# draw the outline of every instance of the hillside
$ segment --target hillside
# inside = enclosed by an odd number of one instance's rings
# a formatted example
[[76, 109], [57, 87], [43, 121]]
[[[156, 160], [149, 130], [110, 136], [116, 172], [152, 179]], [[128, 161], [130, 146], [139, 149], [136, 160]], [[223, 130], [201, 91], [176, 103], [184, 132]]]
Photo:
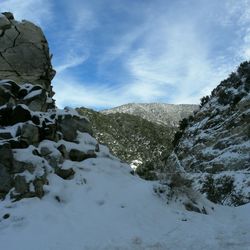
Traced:
[[106, 110], [100, 111], [105, 114], [118, 113], [126, 113], [138, 116], [142, 118], [152, 122], [170, 127], [178, 127], [179, 121], [192, 115], [194, 111], [200, 107], [197, 105], [182, 104], [178, 105], [170, 104], [156, 103], [132, 103], [126, 104], [121, 106]]
[[239, 67], [236, 72], [231, 74], [228, 78], [220, 83], [212, 92], [210, 96], [202, 98], [201, 103], [201, 108], [194, 116], [182, 121], [182, 132], [179, 132], [175, 138], [176, 146], [174, 151], [179, 160], [179, 164], [191, 175], [195, 182], [198, 190], [207, 194], [208, 198], [215, 202], [226, 204], [239, 205], [250, 201], [250, 103], [250, 62], [244, 62]]
[[141, 175], [143, 178], [150, 179], [157, 179], [156, 173], [158, 169], [163, 163], [163, 159], [169, 155], [172, 150], [172, 141], [177, 128], [169, 127], [148, 121], [138, 116], [132, 115], [125, 113], [115, 113], [105, 114], [81, 107], [77, 109], [80, 114], [86, 116], [91, 122], [93, 130], [93, 134], [99, 142], [108, 146], [111, 150], [113, 154], [137, 168], [137, 173]]

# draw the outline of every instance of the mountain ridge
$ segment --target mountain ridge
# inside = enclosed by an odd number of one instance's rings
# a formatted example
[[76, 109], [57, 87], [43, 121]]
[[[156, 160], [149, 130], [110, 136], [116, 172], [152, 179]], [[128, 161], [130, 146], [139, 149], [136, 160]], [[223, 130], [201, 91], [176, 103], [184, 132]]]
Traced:
[[164, 125], [178, 127], [179, 121], [193, 114], [194, 111], [198, 110], [199, 105], [193, 104], [178, 104], [156, 103], [129, 103], [120, 106], [109, 109], [101, 110], [100, 112], [105, 114], [116, 113], [127, 113], [139, 116], [149, 121]]

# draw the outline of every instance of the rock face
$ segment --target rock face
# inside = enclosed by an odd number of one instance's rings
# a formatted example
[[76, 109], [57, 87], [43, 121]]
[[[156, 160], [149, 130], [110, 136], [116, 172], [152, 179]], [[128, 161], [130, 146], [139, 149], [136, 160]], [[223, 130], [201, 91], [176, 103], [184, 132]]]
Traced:
[[161, 165], [163, 165], [163, 159], [169, 155], [172, 150], [172, 141], [176, 132], [176, 128], [151, 122], [142, 118], [141, 117], [125, 113], [117, 113], [105, 114], [84, 108], [76, 109], [80, 114], [86, 116], [91, 121], [93, 128], [93, 133], [95, 137], [100, 143], [105, 144], [111, 149], [112, 153], [124, 161], [132, 165], [140, 176], [146, 179], [157, 179], [157, 173]]
[[250, 201], [250, 62], [246, 62], [241, 64], [236, 73], [231, 74], [228, 79], [222, 81], [218, 87], [213, 90], [210, 97], [205, 97], [201, 99], [201, 108], [194, 116], [187, 119], [182, 122], [182, 136], [176, 140], [175, 153], [178, 159], [179, 164], [187, 171], [194, 180], [197, 188], [201, 191], [207, 194], [208, 198], [215, 202], [232, 205], [239, 205]]
[[147, 120], [151, 122], [172, 127], [178, 127], [179, 123], [183, 118], [187, 118], [191, 115], [193, 115], [193, 112], [197, 110], [200, 107], [197, 105], [188, 105], [184, 104], [176, 105], [172, 104], [154, 103], [131, 103], [127, 104], [107, 110], [100, 111], [105, 114], [118, 113], [125, 113], [135, 115]]
[[[48, 92], [39, 85], [35, 85], [27, 83], [20, 85], [10, 80], [2, 80], [0, 83], [0, 98], [2, 101], [0, 109], [0, 198], [4, 198], [7, 193], [15, 200], [37, 196], [41, 198], [44, 194], [43, 186], [48, 184], [48, 175], [53, 173], [64, 179], [69, 179], [74, 173], [73, 169], [63, 167], [66, 160], [73, 160], [82, 161], [88, 158], [93, 158], [97, 157], [94, 151], [98, 144], [95, 140], [87, 147], [80, 148], [79, 139], [84, 137], [85, 132], [92, 133], [91, 127], [87, 119], [78, 115], [78, 113], [69, 109], [61, 110], [50, 109], [50, 103], [44, 102], [43, 107], [39, 103], [39, 93], [44, 93], [44, 97], [48, 97]], [[39, 105], [33, 106], [27, 96], [31, 97], [32, 101], [36, 100]], [[80, 124], [78, 128], [76, 124]], [[8, 98], [5, 97], [7, 93]], [[75, 151], [76, 153], [72, 156]]]
[[[51, 65], [49, 51], [47, 42], [40, 28], [31, 23], [26, 21], [20, 22], [15, 21], [12, 13], [4, 13], [0, 15], [0, 80], [0, 114], [0, 198], [4, 198], [7, 194], [14, 200], [36, 196], [40, 198], [45, 194], [44, 185], [48, 185], [48, 175], [53, 174], [57, 175], [64, 179], [68, 179], [74, 174], [74, 170], [70, 167], [64, 166], [65, 162], [69, 159], [70, 152], [78, 151], [78, 155], [85, 155], [84, 159], [78, 157], [77, 160], [81, 161], [87, 158], [92, 158], [97, 157], [94, 151], [98, 144], [93, 138], [90, 144], [84, 142], [84, 147], [80, 147], [80, 142], [84, 141], [88, 133], [92, 132], [90, 124], [87, 119], [78, 115], [78, 113], [69, 109], [61, 110], [56, 110], [54, 102], [52, 98], [53, 94], [50, 82], [54, 75], [54, 72]], [[4, 78], [10, 78], [13, 80], [7, 80]]]
[[[20, 22], [16, 21], [11, 13], [2, 13], [0, 16], [0, 80], [5, 79], [11, 79], [16, 82], [21, 83], [29, 82], [35, 85], [39, 85], [47, 91], [49, 97], [52, 97], [53, 94], [50, 83], [55, 74], [50, 61], [51, 57], [49, 50], [47, 41], [41, 29], [32, 23], [25, 21]], [[36, 104], [32, 103], [35, 109]]]

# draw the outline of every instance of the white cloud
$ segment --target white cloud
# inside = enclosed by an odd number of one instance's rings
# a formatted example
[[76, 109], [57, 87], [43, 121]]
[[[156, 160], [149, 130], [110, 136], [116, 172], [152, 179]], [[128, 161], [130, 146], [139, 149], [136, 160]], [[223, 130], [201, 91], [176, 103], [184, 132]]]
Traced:
[[84, 54], [80, 55], [82, 54], [77, 53], [77, 51], [72, 50], [71, 52], [67, 52], [63, 61], [61, 64], [55, 66], [55, 67], [57, 74], [59, 74], [68, 69], [73, 68], [79, 65], [80, 65], [86, 61], [88, 57], [88, 55]]
[[75, 1], [71, 2], [66, 1], [64, 7], [66, 10], [67, 21], [63, 24], [68, 26], [62, 31], [60, 35], [63, 39], [62, 47], [60, 49], [60, 54], [55, 60], [55, 68], [57, 72], [56, 80], [58, 75], [64, 71], [73, 68], [82, 64], [89, 58], [89, 46], [87, 37], [86, 33], [98, 27], [98, 20], [93, 11], [83, 2], [79, 1]]
[[163, 100], [174, 103], [198, 103], [201, 96], [201, 89], [205, 86], [211, 86], [210, 91], [218, 82], [224, 74], [218, 72], [214, 66], [210, 61], [208, 56], [209, 46], [195, 27], [195, 23], [190, 22], [170, 22], [160, 17], [160, 23], [157, 22], [153, 23], [144, 39], [143, 47], [135, 53], [132, 53], [127, 61], [127, 67], [134, 80], [128, 87], [132, 95], [137, 96], [139, 100], [145, 101], [158, 100]]
[[76, 78], [68, 74], [61, 74], [57, 79], [57, 84], [54, 85], [54, 90], [56, 93], [55, 97], [56, 101], [56, 105], [60, 108], [62, 108], [66, 106], [77, 107], [83, 106], [88, 107], [108, 107], [117, 106], [122, 104], [126, 102], [129, 98], [120, 88], [116, 88], [108, 86], [103, 84], [97, 85], [90, 84]]
[[[65, 105], [80, 106], [96, 106], [103, 107], [114, 106], [129, 102], [152, 102], [161, 101], [175, 103], [198, 103], [201, 97], [210, 93], [212, 89], [232, 71], [239, 62], [250, 58], [250, 0], [240, 0], [236, 2], [231, 0], [218, 4], [216, 0], [211, 4], [192, 0], [193, 6], [177, 4], [169, 4], [169, 14], [161, 5], [159, 1], [147, 9], [147, 4], [139, 5], [143, 8], [139, 12], [126, 5], [123, 14], [127, 11], [140, 15], [140, 22], [129, 25], [127, 29], [118, 34], [114, 34], [109, 47], [101, 54], [102, 48], [95, 44], [94, 48], [100, 49], [97, 54], [92, 55], [91, 32], [102, 27], [102, 15], [103, 7], [101, 3], [76, 0], [68, 1], [63, 1], [65, 13], [61, 16], [52, 12], [52, 1], [46, 0], [5, 0], [1, 2], [1, 11], [12, 11], [18, 19], [27, 19], [35, 22], [40, 25], [48, 24], [51, 19], [56, 19], [56, 25], [64, 27], [55, 31], [50, 38], [56, 44], [60, 44], [57, 48], [55, 60], [57, 74], [54, 81], [56, 93], [57, 105], [61, 107]], [[96, 85], [77, 78], [73, 75], [74, 67], [86, 64], [88, 60], [98, 65], [96, 74], [107, 74], [106, 69], [116, 60], [124, 70], [124, 75], [117, 77], [116, 72], [111, 71], [109, 76], [120, 79], [113, 87], [103, 81]], [[231, 34], [237, 34], [237, 39], [232, 36], [238, 43], [238, 47], [222, 48], [231, 50], [228, 54], [213, 54], [214, 39], [213, 31], [209, 30], [209, 26], [212, 22], [219, 26], [234, 28], [235, 23], [240, 28]], [[111, 32], [108, 36], [112, 36], [112, 27], [108, 26]], [[200, 13], [195, 13], [196, 8]], [[106, 32], [104, 25], [104, 30], [100, 32]], [[123, 4], [119, 7], [124, 8]]]
[[12, 12], [17, 20], [23, 20], [23, 19], [31, 21], [39, 25], [44, 25], [48, 23], [52, 20], [53, 17], [52, 12], [52, 5], [51, 1], [47, 0], [2, 0], [1, 3], [0, 8], [1, 6], [1, 12], [8, 11]]
[[[211, 90], [233, 70], [235, 61], [228, 61], [227, 57], [215, 57], [211, 59], [211, 44], [213, 39], [210, 35], [205, 33], [201, 24], [203, 17], [201, 13], [196, 16], [187, 15], [186, 20], [177, 15], [174, 20], [169, 19], [165, 13], [157, 12], [157, 15], [149, 20], [145, 17], [145, 22], [138, 27], [136, 25], [129, 30], [129, 32], [121, 34], [116, 38], [116, 43], [111, 45], [102, 56], [99, 62], [99, 67], [105, 67], [105, 65], [117, 59], [121, 59], [122, 66], [125, 67], [128, 73], [120, 84], [113, 88], [103, 83], [93, 86], [91, 84], [77, 80], [69, 74], [67, 80], [59, 74], [60, 83], [58, 83], [57, 97], [57, 102], [59, 106], [69, 105], [76, 106], [92, 106], [106, 107], [115, 106], [130, 102], [157, 102], [157, 101], [173, 103], [199, 103], [199, 99], [204, 95], [209, 94]], [[132, 48], [135, 42], [140, 44], [139, 48]], [[92, 17], [89, 20], [95, 15], [87, 15]]]
[[235, 26], [237, 37], [239, 42], [238, 42], [237, 51], [237, 55], [240, 61], [241, 60], [250, 60], [250, 6], [250, 0], [238, 0], [237, 2], [233, 0], [228, 0], [226, 3], [225, 8], [226, 16], [224, 13], [223, 18], [221, 17], [223, 23], [223, 19], [226, 20], [224, 24], [228, 26], [233, 25]]

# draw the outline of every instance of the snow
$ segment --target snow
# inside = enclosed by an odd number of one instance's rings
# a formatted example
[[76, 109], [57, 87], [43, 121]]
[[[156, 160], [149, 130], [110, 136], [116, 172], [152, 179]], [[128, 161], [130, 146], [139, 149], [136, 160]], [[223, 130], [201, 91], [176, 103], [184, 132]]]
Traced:
[[27, 100], [35, 97], [41, 94], [42, 93], [42, 89], [40, 89], [30, 92], [28, 95], [27, 94], [23, 100]]
[[[217, 206], [207, 201], [205, 205], [213, 206], [215, 210], [207, 215], [186, 211], [177, 204], [173, 202], [167, 205], [165, 201], [154, 194], [153, 189], [156, 182], [145, 181], [136, 176], [131, 175], [129, 166], [106, 154], [100, 152], [98, 157], [79, 162], [72, 162], [68, 160], [64, 162], [64, 168], [72, 167], [76, 173], [74, 178], [70, 180], [64, 180], [52, 173], [48, 177], [49, 184], [45, 189], [46, 194], [41, 200], [37, 198], [24, 199], [18, 202], [12, 203], [8, 198], [0, 203], [0, 235], [1, 249], [14, 250], [18, 249], [33, 250], [42, 250], [46, 249], [57, 250], [104, 249], [108, 250], [117, 249], [165, 249], [211, 249], [215, 250], [226, 249], [245, 250], [250, 249], [250, 222], [249, 218], [250, 204], [238, 208]], [[89, 146], [96, 141], [85, 133], [78, 136], [86, 141]], [[28, 148], [25, 154], [28, 160], [32, 148]], [[10, 214], [9, 218], [3, 220], [3, 215]], [[21, 157], [17, 149], [15, 156]], [[100, 147], [101, 151], [106, 148]]]
[[[43, 147], [47, 148], [51, 156], [58, 156], [59, 152], [57, 148], [63, 143], [68, 151], [74, 148], [83, 151], [94, 150], [98, 142], [87, 133], [78, 133], [77, 143], [61, 140], [57, 142], [46, 140], [42, 141], [39, 145], [13, 151], [15, 160], [30, 163], [36, 169], [17, 174], [25, 177], [27, 182], [44, 173], [48, 174], [48, 185], [44, 186], [45, 195], [42, 199], [36, 198], [23, 199], [13, 203], [8, 195], [5, 200], [0, 202], [0, 235], [1, 249], [12, 250], [20, 249], [31, 250], [125, 250], [133, 249], [138, 250], [148, 249], [153, 250], [181, 249], [192, 250], [208, 249], [219, 250], [250, 250], [250, 222], [249, 218], [250, 204], [239, 207], [225, 207], [213, 204], [200, 195], [197, 196], [198, 204], [203, 204], [207, 211], [207, 215], [186, 211], [179, 201], [168, 202], [163, 196], [158, 196], [154, 191], [155, 185], [161, 185], [157, 182], [143, 180], [134, 174], [131, 167], [110, 154], [109, 149], [105, 146], [99, 145], [100, 152], [96, 152], [98, 158], [92, 158], [79, 162], [73, 162], [66, 159], [62, 164], [62, 169], [74, 168], [75, 174], [73, 179], [65, 180], [54, 174], [53, 169], [45, 159], [32, 153], [36, 149], [40, 152]], [[56, 113], [64, 116], [65, 114], [77, 115], [74, 110], [67, 108]], [[32, 112], [42, 118], [49, 117], [50, 113]], [[5, 129], [15, 135], [17, 127], [12, 126]], [[35, 187], [30, 183], [33, 191]]]
[[138, 167], [139, 166], [143, 163], [142, 162], [141, 160], [133, 160], [130, 165], [133, 170], [136, 170]]

